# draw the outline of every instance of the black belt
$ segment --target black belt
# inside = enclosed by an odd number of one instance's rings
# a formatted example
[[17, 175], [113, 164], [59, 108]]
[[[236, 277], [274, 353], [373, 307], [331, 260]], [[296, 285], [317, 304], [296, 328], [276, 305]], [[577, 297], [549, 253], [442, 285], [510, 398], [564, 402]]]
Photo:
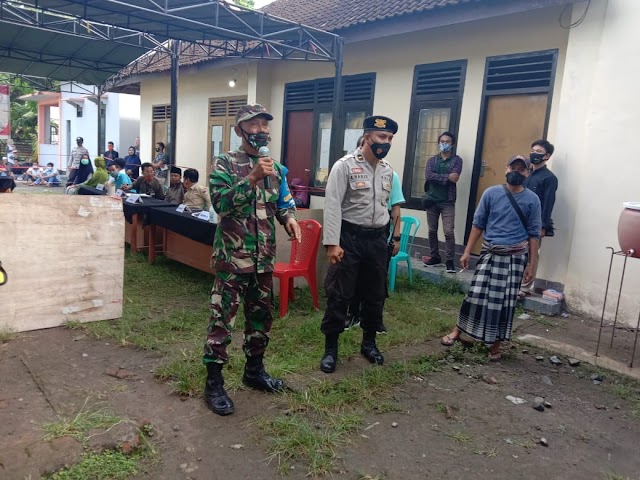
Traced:
[[368, 238], [374, 238], [382, 235], [386, 236], [388, 231], [388, 226], [378, 227], [364, 227], [353, 224], [346, 221], [342, 221], [342, 231], [353, 234], [359, 237]]

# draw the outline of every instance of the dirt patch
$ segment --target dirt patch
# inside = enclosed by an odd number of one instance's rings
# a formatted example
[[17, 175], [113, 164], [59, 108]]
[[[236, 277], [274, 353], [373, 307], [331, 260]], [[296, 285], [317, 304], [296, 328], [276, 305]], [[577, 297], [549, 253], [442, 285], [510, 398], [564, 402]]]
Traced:
[[[608, 385], [594, 385], [587, 371], [566, 366], [554, 367], [547, 362], [537, 362], [533, 353], [496, 364], [466, 366], [458, 364], [443, 365], [443, 371], [424, 378], [416, 377], [397, 391], [396, 397], [402, 406], [402, 413], [368, 416], [365, 426], [351, 448], [343, 451], [340, 469], [348, 478], [459, 479], [495, 478], [500, 479], [531, 479], [542, 478], [565, 479], [605, 479], [614, 472], [624, 478], [637, 478], [640, 462], [636, 454], [637, 450], [639, 419], [632, 417], [629, 404], [614, 395]], [[532, 409], [534, 397], [543, 397], [552, 406], [543, 412]], [[506, 399], [507, 395], [525, 399], [526, 403], [516, 405]], [[539, 443], [544, 437], [548, 446]], [[498, 381], [492, 385], [491, 377]]]
[[[518, 350], [514, 356], [497, 364], [469, 365], [445, 362], [441, 366], [443, 371], [411, 379], [391, 393], [403, 412], [366, 415], [364, 424], [341, 453], [333, 475], [339, 478], [354, 479], [374, 478], [403, 479], [433, 478], [460, 479], [606, 478], [611, 471], [625, 478], [637, 478], [640, 462], [637, 456], [639, 420], [631, 415], [631, 403], [616, 396], [609, 381], [595, 386], [586, 367], [573, 368], [535, 361], [536, 351], [523, 354]], [[283, 415], [284, 402], [278, 397], [244, 390], [233, 393], [237, 413], [225, 418], [211, 414], [200, 399], [179, 397], [170, 393], [169, 387], [156, 381], [152, 373], [162, 359], [154, 353], [98, 341], [76, 331], [58, 328], [22, 334], [0, 348], [0, 375], [3, 381], [0, 396], [0, 478], [21, 479], [30, 474], [34, 478], [59, 466], [64, 451], [64, 463], [74, 462], [78, 443], [68, 439], [53, 445], [44, 441], [43, 425], [79, 412], [88, 397], [123, 417], [136, 421], [148, 420], [154, 427], [152, 441], [158, 452], [157, 461], [136, 478], [162, 479], [280, 479], [275, 462], [269, 463], [265, 440], [252, 422], [257, 415]], [[443, 351], [434, 340], [427, 344], [386, 352], [388, 364], [416, 355]], [[317, 374], [317, 378], [337, 380], [371, 366], [358, 356], [342, 363], [336, 376]], [[543, 412], [532, 409], [532, 401], [539, 395], [553, 406]], [[305, 479], [305, 465], [295, 465], [288, 478]], [[516, 405], [504, 398], [508, 395], [525, 399], [528, 403]], [[39, 460], [29, 459], [26, 452], [39, 451]], [[309, 378], [294, 378], [292, 383], [302, 386]], [[548, 440], [548, 448], [538, 443], [541, 438]]]

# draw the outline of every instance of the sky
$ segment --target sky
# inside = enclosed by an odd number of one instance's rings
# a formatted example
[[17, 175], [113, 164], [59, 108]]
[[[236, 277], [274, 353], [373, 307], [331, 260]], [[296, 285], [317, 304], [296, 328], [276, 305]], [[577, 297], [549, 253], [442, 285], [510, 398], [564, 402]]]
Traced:
[[257, 9], [262, 7], [268, 4], [273, 2], [275, 0], [255, 0], [255, 8]]

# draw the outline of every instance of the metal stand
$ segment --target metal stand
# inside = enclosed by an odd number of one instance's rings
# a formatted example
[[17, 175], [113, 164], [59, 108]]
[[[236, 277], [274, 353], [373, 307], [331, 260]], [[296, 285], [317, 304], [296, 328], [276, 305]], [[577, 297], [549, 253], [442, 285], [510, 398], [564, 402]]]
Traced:
[[[617, 324], [617, 320], [622, 289], [625, 275], [627, 260], [629, 257], [634, 255], [635, 251], [632, 249], [626, 252], [622, 251], [615, 251], [615, 249], [611, 247], [607, 247], [611, 252], [610, 262], [606, 286], [599, 331], [597, 346], [595, 354], [596, 358], [598, 356], [601, 339], [602, 331], [604, 324], [604, 319], [612, 267], [614, 256], [624, 256], [624, 262], [621, 277], [618, 297], [615, 312], [610, 344], [610, 348], [612, 348]], [[635, 336], [632, 354], [629, 367], [633, 369], [633, 365], [640, 326], [640, 313], [635, 330]]]

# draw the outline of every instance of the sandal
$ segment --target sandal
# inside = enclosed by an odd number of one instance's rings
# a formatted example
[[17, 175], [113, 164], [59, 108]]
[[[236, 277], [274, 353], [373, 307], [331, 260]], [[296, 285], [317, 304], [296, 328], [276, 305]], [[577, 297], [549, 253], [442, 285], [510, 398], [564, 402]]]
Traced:
[[488, 356], [489, 361], [492, 362], [497, 362], [501, 360], [501, 353], [500, 351], [496, 352], [495, 353], [490, 350]]
[[453, 337], [449, 335], [445, 335], [441, 340], [441, 344], [448, 347], [453, 346], [456, 341], [459, 341], [459, 336], [457, 337]]

